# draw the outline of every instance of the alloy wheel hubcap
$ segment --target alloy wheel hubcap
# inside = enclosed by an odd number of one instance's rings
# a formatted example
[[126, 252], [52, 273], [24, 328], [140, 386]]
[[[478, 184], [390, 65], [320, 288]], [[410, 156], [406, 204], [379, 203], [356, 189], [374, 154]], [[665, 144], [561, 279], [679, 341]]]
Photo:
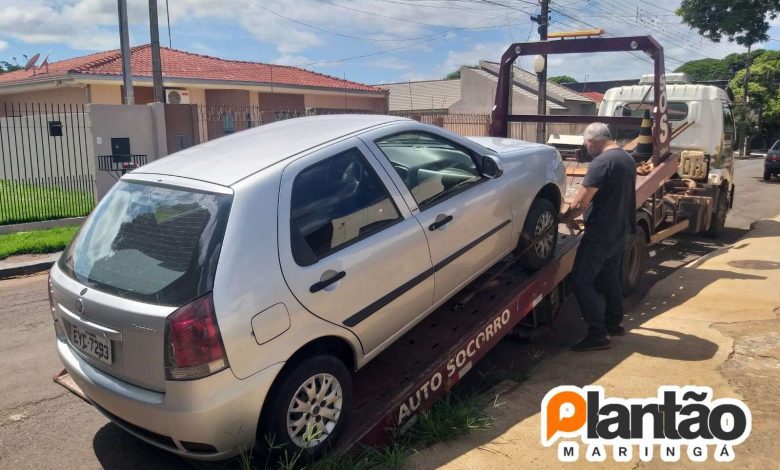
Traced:
[[552, 250], [555, 236], [551, 229], [554, 222], [554, 216], [549, 212], [544, 212], [537, 221], [534, 232], [534, 240], [539, 239], [539, 241], [535, 244], [534, 249], [538, 257], [545, 258], [549, 255]]
[[291, 400], [287, 413], [287, 431], [290, 438], [296, 446], [304, 448], [312, 448], [325, 441], [335, 428], [340, 417], [343, 400], [342, 388], [338, 380], [331, 374], [323, 373], [311, 377], [300, 386]]

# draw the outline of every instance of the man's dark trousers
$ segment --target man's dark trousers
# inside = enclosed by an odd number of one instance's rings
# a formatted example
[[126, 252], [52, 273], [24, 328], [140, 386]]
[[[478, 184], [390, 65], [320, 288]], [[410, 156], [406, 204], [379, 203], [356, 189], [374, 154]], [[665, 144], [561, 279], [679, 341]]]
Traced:
[[[588, 331], [590, 336], [601, 338], [607, 336], [606, 326], [619, 326], [623, 318], [621, 274], [621, 269], [625, 238], [612, 242], [605, 242], [590, 239], [585, 235], [578, 248], [572, 272], [572, 278], [574, 285], [574, 290], [583, 318], [589, 326]], [[599, 282], [603, 288], [606, 303], [605, 314], [601, 312], [598, 295], [595, 288], [594, 282]]]

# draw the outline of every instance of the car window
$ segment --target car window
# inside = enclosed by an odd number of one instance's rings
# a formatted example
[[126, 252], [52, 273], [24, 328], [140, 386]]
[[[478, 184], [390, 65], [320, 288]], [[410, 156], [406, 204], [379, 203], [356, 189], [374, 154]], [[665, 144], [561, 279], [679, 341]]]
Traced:
[[353, 148], [317, 163], [303, 170], [295, 177], [292, 189], [290, 226], [293, 257], [300, 266], [308, 266], [344, 247], [363, 239], [402, 219], [386, 188], [358, 148]]
[[410, 132], [391, 136], [378, 140], [376, 144], [388, 159], [413, 196], [421, 210], [432, 205], [437, 201], [463, 190], [480, 181], [482, 177], [469, 151], [446, 139], [432, 134], [417, 132]]
[[118, 296], [153, 304], [177, 306], [185, 304], [211, 290], [217, 261], [221, 246], [231, 203], [232, 196], [120, 181], [105, 198], [84, 225], [59, 262], [59, 266], [71, 277], [86, 285]]
[[780, 151], [780, 140], [778, 141], [776, 141], [770, 149], [770, 150], [775, 151]]
[[734, 123], [732, 113], [730, 108], [723, 106], [723, 123], [724, 121], [723, 131], [725, 135], [726, 140], [734, 140], [735, 130]]
[[[648, 110], [652, 113], [654, 106], [652, 103], [628, 103], [623, 106], [616, 108], [615, 114], [616, 116], [620, 115], [628, 117], [644, 117], [645, 111]], [[688, 105], [684, 102], [669, 102], [667, 110], [669, 121], [681, 121], [686, 119], [688, 115]]]

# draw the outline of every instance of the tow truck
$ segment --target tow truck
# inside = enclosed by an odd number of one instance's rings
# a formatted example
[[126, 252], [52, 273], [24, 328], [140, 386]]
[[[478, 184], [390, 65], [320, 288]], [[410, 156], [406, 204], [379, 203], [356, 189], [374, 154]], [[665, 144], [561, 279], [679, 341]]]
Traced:
[[[547, 265], [533, 273], [525, 271], [510, 257], [500, 262], [415, 327], [355, 375], [353, 382], [355, 401], [347, 428], [337, 444], [336, 452], [345, 452], [357, 445], [376, 446], [389, 442], [394, 434], [413, 425], [417, 417], [453, 388], [501, 339], [511, 333], [530, 337], [541, 328], [549, 328], [554, 322], [567, 291], [567, 277], [572, 268], [582, 233], [560, 225], [555, 256]], [[676, 191], [676, 183], [669, 184], [679, 171], [679, 155], [669, 151], [670, 129], [667, 116], [663, 48], [650, 36], [567, 39], [511, 44], [502, 57], [490, 131], [493, 137], [507, 137], [510, 122], [592, 122], [596, 120], [608, 123], [639, 126], [642, 119], [634, 117], [562, 116], [514, 115], [508, 113], [513, 62], [522, 55], [579, 53], [613, 51], [644, 52], [654, 60], [655, 73], [653, 118], [656, 123], [652, 130], [653, 152], [650, 158], [652, 169], [637, 178], [636, 186], [638, 207], [650, 217], [647, 242], [658, 241], [693, 224], [700, 224], [704, 216], [709, 216], [716, 201], [710, 188], [699, 187]], [[84, 395], [64, 371], [53, 379], [85, 400]], [[663, 204], [670, 205], [672, 200], [678, 201], [670, 216]], [[574, 173], [569, 183], [574, 187], [578, 184]], [[699, 207], [685, 209], [691, 203]]]

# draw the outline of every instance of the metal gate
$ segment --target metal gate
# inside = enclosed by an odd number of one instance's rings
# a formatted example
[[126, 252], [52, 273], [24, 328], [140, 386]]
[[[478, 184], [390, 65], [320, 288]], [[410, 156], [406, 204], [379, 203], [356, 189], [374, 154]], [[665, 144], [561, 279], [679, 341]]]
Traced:
[[88, 214], [94, 206], [95, 164], [90, 156], [86, 114], [83, 104], [5, 103], [0, 108], [0, 225], [81, 216]]

